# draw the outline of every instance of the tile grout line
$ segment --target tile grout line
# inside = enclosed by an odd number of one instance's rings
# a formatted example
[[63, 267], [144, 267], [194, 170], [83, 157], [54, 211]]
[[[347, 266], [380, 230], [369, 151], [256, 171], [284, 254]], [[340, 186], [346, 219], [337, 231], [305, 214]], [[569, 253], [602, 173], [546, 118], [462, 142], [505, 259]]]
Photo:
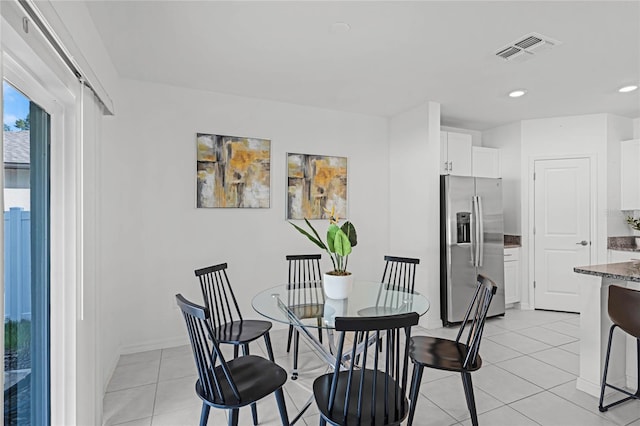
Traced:
[[163, 357], [164, 349], [161, 349], [160, 357], [160, 361], [158, 369], [157, 377], [156, 378], [154, 398], [153, 405], [152, 404], [151, 420], [150, 425], [153, 425], [155, 414], [155, 409], [157, 398], [158, 389], [160, 373], [162, 366]]

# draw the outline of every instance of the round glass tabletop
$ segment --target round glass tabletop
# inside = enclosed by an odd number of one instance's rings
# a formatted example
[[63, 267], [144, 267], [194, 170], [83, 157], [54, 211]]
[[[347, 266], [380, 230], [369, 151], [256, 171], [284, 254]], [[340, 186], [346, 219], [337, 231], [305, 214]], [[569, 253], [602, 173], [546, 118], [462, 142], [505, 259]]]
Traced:
[[312, 327], [333, 328], [335, 317], [364, 317], [393, 315], [402, 313], [413, 312], [423, 315], [428, 311], [430, 304], [427, 298], [421, 294], [416, 292], [411, 293], [391, 289], [388, 285], [373, 281], [355, 281], [351, 292], [348, 298], [341, 300], [327, 298], [324, 293], [321, 282], [314, 282], [302, 284], [297, 289], [287, 284], [283, 284], [270, 288], [259, 293], [253, 298], [252, 305], [255, 311], [268, 318], [275, 321], [288, 324], [293, 323], [289, 315], [294, 315], [304, 326]]

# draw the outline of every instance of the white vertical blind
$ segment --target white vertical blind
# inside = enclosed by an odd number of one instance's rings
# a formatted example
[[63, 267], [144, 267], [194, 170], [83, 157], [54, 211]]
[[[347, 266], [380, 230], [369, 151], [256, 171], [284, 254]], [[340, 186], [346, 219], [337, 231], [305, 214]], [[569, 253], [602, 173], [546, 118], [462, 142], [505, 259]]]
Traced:
[[[102, 403], [104, 384], [99, 347], [100, 341], [96, 240], [98, 195], [97, 191], [96, 154], [100, 141], [102, 116], [113, 110], [112, 102], [88, 66], [75, 46], [66, 45], [59, 49], [54, 49], [48, 36], [31, 22], [26, 33], [21, 22], [27, 14], [23, 6], [36, 6], [32, 0], [0, 1], [2, 18], [11, 31], [0, 31], [5, 37], [2, 44], [6, 49], [1, 53], [9, 55], [24, 72], [33, 76], [36, 83], [55, 100], [52, 114], [51, 171], [52, 200], [51, 205], [51, 252], [51, 424], [102, 424]], [[60, 57], [61, 52], [72, 52], [81, 78]], [[74, 40], [67, 35], [60, 37], [54, 33], [53, 39], [58, 42]], [[51, 31], [52, 26], [39, 14], [46, 30]], [[48, 1], [37, 2], [37, 7], [52, 7]], [[57, 22], [56, 31], [65, 29], [61, 22]], [[3, 276], [2, 257], [0, 250], [0, 275]]]

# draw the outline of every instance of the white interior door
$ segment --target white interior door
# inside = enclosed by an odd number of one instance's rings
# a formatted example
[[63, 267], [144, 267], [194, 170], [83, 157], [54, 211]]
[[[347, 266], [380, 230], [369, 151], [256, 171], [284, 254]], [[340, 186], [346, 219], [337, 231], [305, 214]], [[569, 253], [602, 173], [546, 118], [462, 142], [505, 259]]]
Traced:
[[585, 158], [541, 160], [535, 161], [534, 191], [534, 273], [535, 293], [534, 306], [538, 309], [544, 309], [575, 312], [579, 311], [578, 293], [580, 277], [573, 272], [573, 267], [590, 264], [591, 239], [590, 186], [590, 158]]

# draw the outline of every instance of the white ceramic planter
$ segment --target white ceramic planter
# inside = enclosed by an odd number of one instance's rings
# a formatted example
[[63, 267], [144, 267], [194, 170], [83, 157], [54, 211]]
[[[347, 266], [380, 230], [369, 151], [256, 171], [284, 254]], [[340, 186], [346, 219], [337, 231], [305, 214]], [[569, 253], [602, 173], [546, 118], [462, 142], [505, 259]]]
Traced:
[[324, 305], [324, 312], [323, 312], [325, 323], [332, 327], [335, 326], [335, 317], [342, 317], [347, 315], [348, 309], [348, 299], [340, 299], [326, 298]]
[[347, 275], [331, 275], [326, 272], [323, 276], [323, 286], [326, 296], [329, 298], [338, 300], [347, 298], [351, 292], [353, 284], [353, 274]]

